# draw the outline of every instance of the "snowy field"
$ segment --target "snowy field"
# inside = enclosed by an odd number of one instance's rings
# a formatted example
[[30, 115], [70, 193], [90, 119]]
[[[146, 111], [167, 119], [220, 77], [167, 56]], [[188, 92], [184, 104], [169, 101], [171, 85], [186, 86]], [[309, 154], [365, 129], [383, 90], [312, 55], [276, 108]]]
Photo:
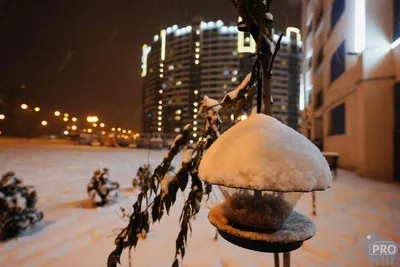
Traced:
[[[129, 210], [138, 193], [133, 190], [131, 183], [138, 167], [147, 162], [148, 150], [80, 147], [61, 143], [32, 140], [0, 139], [0, 171], [4, 173], [10, 170], [15, 171], [18, 178], [36, 187], [39, 195], [38, 209], [44, 211], [45, 219], [18, 239], [0, 244], [0, 266], [5, 267], [49, 266], [66, 267], [95, 267], [106, 266], [107, 257], [114, 247], [115, 231], [126, 224], [118, 215], [120, 205]], [[400, 185], [384, 183], [363, 179], [348, 171], [340, 170], [338, 179], [328, 191], [317, 193], [317, 217], [312, 217], [317, 227], [317, 235], [292, 254], [292, 266], [371, 266], [369, 261], [367, 235], [372, 235], [374, 240], [391, 240], [400, 244]], [[186, 267], [260, 267], [273, 266], [273, 255], [249, 251], [234, 246], [220, 238], [214, 242], [215, 229], [207, 220], [208, 210], [205, 205], [193, 223], [193, 233], [188, 245], [187, 254], [182, 265]], [[179, 228], [178, 220], [183, 202], [181, 193], [170, 217], [164, 216], [160, 224], [155, 224], [146, 240], [140, 240], [136, 251], [132, 251], [132, 267], [166, 267], [171, 265], [175, 250], [175, 240]], [[86, 186], [95, 168], [110, 168], [110, 177], [121, 184], [121, 197], [118, 203], [102, 208], [92, 208], [87, 200]], [[305, 194], [295, 208], [306, 216], [311, 216], [311, 194]], [[150, 162], [154, 168], [161, 160], [166, 151], [150, 151]], [[128, 254], [124, 252], [122, 262], [123, 266], [128, 266]], [[178, 168], [180, 157], [173, 162]], [[395, 266], [400, 266], [399, 254]]]

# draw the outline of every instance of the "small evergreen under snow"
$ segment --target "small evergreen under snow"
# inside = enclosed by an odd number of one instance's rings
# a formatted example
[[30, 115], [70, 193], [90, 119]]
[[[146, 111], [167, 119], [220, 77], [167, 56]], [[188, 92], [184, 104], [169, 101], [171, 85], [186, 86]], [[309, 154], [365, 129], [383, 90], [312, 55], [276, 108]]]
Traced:
[[251, 116], [246, 120], [237, 124], [221, 135], [205, 154], [199, 168], [199, 175], [202, 180], [214, 184], [224, 185], [231, 187], [288, 192], [293, 191], [304, 191], [323, 190], [331, 186], [332, 176], [328, 164], [318, 148], [305, 137], [288, 126], [269, 116], [261, 114], [256, 114]]

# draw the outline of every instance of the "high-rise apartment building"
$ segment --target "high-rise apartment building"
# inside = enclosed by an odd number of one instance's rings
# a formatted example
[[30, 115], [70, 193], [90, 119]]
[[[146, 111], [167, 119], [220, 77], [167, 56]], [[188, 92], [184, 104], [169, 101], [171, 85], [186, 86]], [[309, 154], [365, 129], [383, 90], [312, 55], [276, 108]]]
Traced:
[[[185, 125], [193, 121], [196, 126], [192, 141], [197, 140], [202, 130], [203, 120], [195, 117], [201, 101], [205, 95], [220, 101], [226, 93], [236, 88], [247, 73], [251, 72], [253, 59], [247, 56], [255, 52], [255, 41], [246, 33], [238, 32], [236, 23], [226, 24], [220, 20], [215, 22], [204, 22], [199, 20], [183, 27], [175, 25], [162, 30], [155, 36], [152, 44], [143, 46], [142, 68], [143, 86], [143, 132], [154, 134], [158, 133], [166, 139], [171, 140], [180, 132]], [[277, 58], [274, 67], [273, 94], [275, 102], [273, 106], [274, 116], [293, 127], [298, 128], [298, 104], [300, 81], [300, 64], [301, 42], [300, 31], [295, 28], [288, 28], [282, 44], [282, 49]], [[277, 34], [273, 38], [278, 39]]]
[[356, 171], [362, 176], [383, 180], [400, 179], [400, 28], [400, 0], [303, 0], [302, 6], [303, 58], [302, 70], [303, 74], [302, 80], [300, 108], [305, 110], [302, 115], [302, 132], [326, 151], [336, 152], [340, 154], [339, 166]]

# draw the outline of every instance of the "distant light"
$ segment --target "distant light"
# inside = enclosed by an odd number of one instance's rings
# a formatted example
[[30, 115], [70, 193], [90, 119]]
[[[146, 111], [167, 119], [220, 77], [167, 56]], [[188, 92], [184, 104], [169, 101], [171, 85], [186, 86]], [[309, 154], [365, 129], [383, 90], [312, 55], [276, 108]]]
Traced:
[[175, 111], [175, 114], [180, 115], [182, 112], [183, 111], [179, 109]]
[[66, 113], [65, 112], [64, 117], [69, 117], [69, 115], [70, 114]]
[[164, 91], [160, 89], [159, 92], [159, 94], [162, 94], [163, 92]]
[[198, 47], [200, 46], [200, 42], [197, 41], [195, 44], [197, 48]]
[[196, 95], [199, 93], [198, 90], [195, 90], [194, 93]]
[[158, 119], [160, 122], [162, 119], [162, 117], [159, 116]]
[[92, 132], [92, 129], [90, 129], [86, 130], [90, 133]]
[[198, 65], [200, 63], [199, 60], [195, 60], [195, 64]]
[[195, 56], [196, 59], [199, 59], [200, 57], [199, 53], [198, 55], [197, 53]]
[[158, 126], [161, 126], [163, 124], [160, 122], [158, 122]]
[[193, 137], [197, 137], [197, 134], [195, 133], [194, 132]]
[[162, 78], [165, 76], [162, 74], [160, 74], [159, 77]]
[[128, 132], [124, 129], [123, 131], [122, 129], [122, 133], [126, 134], [124, 133]]
[[119, 126], [119, 128], [117, 128], [117, 131], [120, 132], [122, 130]]
[[59, 111], [55, 111], [54, 114], [56, 116], [60, 116], [60, 112]]
[[193, 115], [193, 118], [196, 119], [197, 117], [197, 115]]
[[178, 25], [173, 25], [172, 27], [172, 31], [176, 31], [178, 29]]
[[66, 129], [64, 132], [64, 135], [68, 135], [69, 133]]
[[159, 35], [155, 35], [153, 41], [156, 42], [159, 40]]
[[129, 135], [130, 134], [133, 132], [130, 130], [127, 131]]
[[180, 131], [180, 128], [176, 128], [173, 130], [177, 133], [181, 132]]
[[76, 116], [75, 118], [74, 116], [72, 119], [73, 122], [76, 122], [77, 120]]
[[196, 131], [197, 131], [197, 127], [194, 127], [193, 130]]
[[102, 127], [105, 127], [105, 125], [106, 124], [102, 123], [101, 122], [100, 127], [104, 128]]
[[62, 119], [66, 122], [69, 120], [67, 119], [69, 118], [65, 117]]
[[198, 28], [196, 31], [197, 36], [198, 35], [200, 35], [200, 30]]
[[181, 116], [175, 116], [175, 120], [178, 121], [182, 120], [181, 119]]
[[110, 129], [114, 132], [116, 131], [116, 128], [112, 127], [114, 128]]
[[219, 20], [216, 22], [216, 26], [219, 28], [223, 26], [224, 26], [224, 25], [223, 21]]
[[39, 112], [40, 110], [40, 108], [39, 107], [35, 107], [34, 110], [35, 112]]
[[41, 125], [46, 126], [48, 124], [47, 121], [43, 120], [41, 123]]
[[77, 126], [73, 125], [72, 128], [72, 130], [77, 130]]
[[157, 103], [162, 104], [163, 102], [161, 100]]
[[158, 126], [158, 130], [160, 133], [162, 129], [159, 127]]
[[237, 80], [236, 76], [235, 78], [234, 76], [231, 80], [233, 81], [231, 82], [236, 82]]
[[28, 108], [27, 104], [21, 104], [21, 109], [26, 110]]
[[161, 110], [162, 110], [162, 106], [158, 106], [158, 109]]
[[192, 140], [190, 140], [190, 143], [193, 144], [195, 142]]
[[93, 127], [97, 127], [97, 123], [93, 123]]
[[167, 68], [170, 70], [174, 70], [174, 66], [172, 65], [171, 65]]
[[194, 121], [193, 124], [196, 125], [197, 125], [197, 121]]
[[232, 113], [230, 117], [233, 122], [235, 118], [233, 114]]
[[195, 113], [199, 111], [195, 108], [195, 109], [192, 110], [195, 112]]
[[237, 75], [238, 74], [238, 70], [234, 70], [233, 73], [233, 75]]
[[102, 135], [106, 135], [104, 134], [107, 132], [103, 131], [101, 133]]
[[391, 48], [394, 49], [398, 46], [400, 45], [400, 39], [399, 37], [396, 41], [391, 44]]
[[247, 115], [246, 114], [242, 114], [244, 115], [241, 115], [240, 119], [243, 121], [247, 119]]
[[161, 60], [163, 61], [165, 60], [166, 52], [166, 32], [165, 30], [161, 30], [160, 37], [161, 35]]
[[0, 120], [4, 120], [5, 119], [5, 115], [4, 114], [0, 114]]
[[158, 115], [162, 115], [162, 111], [160, 111], [159, 110]]
[[81, 130], [84, 132], [87, 132], [87, 130], [85, 129]]
[[198, 54], [200, 52], [200, 48], [196, 48], [195, 50]]

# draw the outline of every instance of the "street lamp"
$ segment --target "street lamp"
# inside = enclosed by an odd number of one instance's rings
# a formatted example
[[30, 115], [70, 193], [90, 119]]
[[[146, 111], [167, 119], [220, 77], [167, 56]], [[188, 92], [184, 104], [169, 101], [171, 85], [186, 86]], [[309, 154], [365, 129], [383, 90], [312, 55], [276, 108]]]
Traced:
[[69, 133], [66, 129], [64, 132], [64, 135], [68, 135]]
[[70, 114], [66, 113], [65, 112], [64, 117], [69, 117], [69, 115]]
[[40, 110], [40, 108], [39, 107], [35, 107], [34, 110], [35, 112], [39, 112]]
[[97, 116], [93, 116], [92, 119], [92, 121], [96, 123], [97, 121], [98, 123], [98, 119], [99, 120]]
[[104, 125], [106, 124], [102, 123], [101, 122], [100, 127], [104, 128], [106, 126]]
[[74, 125], [70, 128], [72, 128], [72, 130], [77, 130], [77, 126]]
[[60, 111], [55, 111], [54, 114], [56, 116], [60, 116]]
[[116, 128], [112, 127], [114, 128], [110, 129], [114, 132], [116, 131]]
[[75, 118], [74, 116], [72, 119], [73, 122], [76, 122], [77, 120], [76, 116]]
[[25, 110], [29, 107], [28, 106], [27, 104], [21, 104], [21, 109]]
[[69, 120], [67, 119], [69, 118], [65, 117], [62, 119], [66, 122]]
[[41, 123], [42, 126], [47, 126], [48, 122], [47, 124], [47, 121], [43, 120]]
[[5, 119], [5, 115], [4, 114], [0, 114], [0, 120], [4, 120]]

